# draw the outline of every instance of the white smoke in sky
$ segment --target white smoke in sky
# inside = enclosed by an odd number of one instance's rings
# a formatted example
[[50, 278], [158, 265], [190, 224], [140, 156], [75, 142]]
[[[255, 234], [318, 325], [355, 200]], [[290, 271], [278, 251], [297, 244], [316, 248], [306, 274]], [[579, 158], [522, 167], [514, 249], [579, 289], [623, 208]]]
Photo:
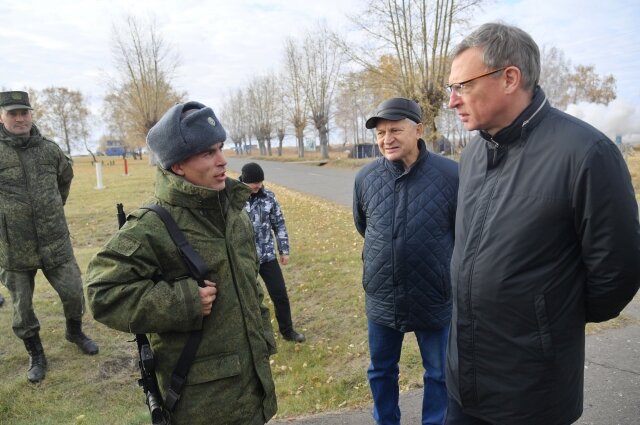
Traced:
[[572, 104], [567, 107], [566, 112], [590, 124], [607, 135], [614, 142], [617, 135], [622, 136], [622, 142], [626, 144], [640, 144], [640, 110], [628, 102], [620, 99], [616, 99], [607, 105], [582, 102], [576, 104]]

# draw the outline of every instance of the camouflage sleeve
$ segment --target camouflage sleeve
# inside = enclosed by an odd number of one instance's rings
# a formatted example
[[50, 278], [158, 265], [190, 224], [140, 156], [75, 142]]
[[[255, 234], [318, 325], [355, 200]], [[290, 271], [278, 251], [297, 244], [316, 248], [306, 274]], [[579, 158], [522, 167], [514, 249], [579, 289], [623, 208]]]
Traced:
[[[129, 221], [91, 260], [85, 276], [85, 287], [87, 303], [96, 320], [110, 327], [125, 332], [142, 333], [185, 332], [201, 328], [202, 324], [202, 315], [197, 283], [185, 273], [184, 269], [168, 250], [175, 249], [173, 242], [153, 239], [152, 224], [142, 225], [138, 222]], [[161, 276], [162, 265], [176, 270], [176, 274], [169, 276]], [[157, 222], [155, 233], [160, 233], [156, 230], [162, 224]], [[162, 250], [163, 242], [167, 249]], [[140, 226], [148, 229], [140, 230]]]
[[59, 162], [58, 171], [58, 187], [63, 203], [66, 204], [66, 201], [69, 195], [71, 183], [74, 176], [72, 165], [72, 161], [70, 157], [61, 152], [60, 153], [61, 158]]
[[273, 231], [276, 237], [278, 248], [280, 255], [289, 255], [289, 247], [288, 234], [285, 223], [284, 215], [281, 208], [279, 203], [274, 195], [272, 200], [273, 206], [270, 216], [270, 220]]

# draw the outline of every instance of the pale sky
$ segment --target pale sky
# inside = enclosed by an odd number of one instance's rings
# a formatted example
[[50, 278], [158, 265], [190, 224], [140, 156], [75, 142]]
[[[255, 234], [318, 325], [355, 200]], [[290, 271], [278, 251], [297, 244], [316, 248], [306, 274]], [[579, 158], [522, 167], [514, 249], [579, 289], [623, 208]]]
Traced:
[[[283, 43], [286, 36], [299, 37], [320, 20], [324, 20], [330, 28], [339, 32], [348, 31], [350, 23], [346, 16], [361, 11], [367, 0], [239, 0], [229, 1], [111, 0], [107, 1], [93, 0], [78, 1], [64, 0], [0, 0], [0, 88], [21, 89], [27, 86], [40, 89], [50, 86], [61, 86], [80, 91], [88, 98], [93, 111], [98, 114], [105, 89], [105, 74], [114, 73], [111, 49], [112, 25], [123, 23], [123, 17], [129, 14], [144, 18], [155, 17], [160, 33], [180, 56], [181, 64], [175, 84], [178, 89], [189, 92], [189, 98], [219, 109], [230, 92], [238, 88], [244, 88], [252, 77], [271, 70], [278, 70], [283, 61]], [[640, 114], [640, 2], [636, 0], [499, 0], [485, 2], [483, 9], [474, 14], [470, 27], [489, 21], [500, 20], [519, 26], [531, 34], [541, 47], [546, 45], [558, 47], [573, 64], [594, 64], [599, 75], [612, 74], [616, 77], [620, 101], [631, 108], [636, 117]], [[468, 33], [470, 28], [459, 28], [458, 35]]]

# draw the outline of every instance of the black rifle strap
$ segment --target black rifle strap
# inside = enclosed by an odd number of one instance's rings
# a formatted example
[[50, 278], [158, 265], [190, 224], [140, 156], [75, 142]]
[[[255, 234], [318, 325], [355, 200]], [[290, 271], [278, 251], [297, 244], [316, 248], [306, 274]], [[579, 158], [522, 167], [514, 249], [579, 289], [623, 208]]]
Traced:
[[[148, 209], [157, 213], [164, 223], [172, 239], [179, 250], [184, 262], [192, 275], [197, 281], [200, 286], [204, 287], [204, 282], [207, 272], [207, 268], [204, 261], [188, 242], [172, 217], [162, 206], [153, 204], [141, 208]], [[189, 371], [192, 364], [202, 337], [202, 330], [196, 330], [191, 332], [171, 377], [171, 381], [166, 396], [165, 407], [170, 413], [174, 408], [179, 399]]]

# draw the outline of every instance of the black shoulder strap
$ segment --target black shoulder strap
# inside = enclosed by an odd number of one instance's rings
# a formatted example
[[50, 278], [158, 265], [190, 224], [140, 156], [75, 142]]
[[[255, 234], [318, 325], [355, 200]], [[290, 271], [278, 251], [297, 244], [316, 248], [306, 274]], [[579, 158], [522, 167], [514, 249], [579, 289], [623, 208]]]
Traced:
[[173, 241], [178, 248], [185, 263], [191, 274], [197, 281], [200, 287], [204, 287], [204, 280], [207, 274], [208, 269], [203, 259], [193, 248], [188, 242], [172, 217], [164, 208], [159, 205], [155, 204], [142, 207], [144, 209], [148, 209], [157, 213], [164, 223]]
[[[199, 286], [204, 287], [204, 280], [208, 270], [204, 261], [188, 242], [172, 217], [164, 208], [159, 205], [149, 205], [142, 208], [151, 210], [158, 214], [164, 223], [173, 241], [178, 248], [185, 263], [191, 274], [198, 282]], [[194, 359], [202, 337], [202, 330], [195, 330], [190, 334], [171, 377], [171, 381], [166, 395], [165, 408], [170, 412], [174, 410], [175, 406], [179, 399], [189, 371]]]

